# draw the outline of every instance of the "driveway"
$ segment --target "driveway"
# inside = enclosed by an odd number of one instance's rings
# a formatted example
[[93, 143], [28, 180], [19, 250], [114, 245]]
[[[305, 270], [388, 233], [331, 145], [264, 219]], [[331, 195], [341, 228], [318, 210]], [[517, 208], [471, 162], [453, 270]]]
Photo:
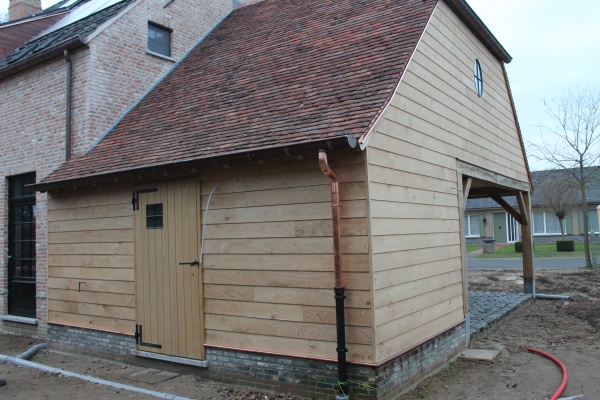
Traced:
[[[477, 258], [469, 256], [467, 259], [467, 269], [522, 269], [522, 258]], [[584, 258], [534, 258], [534, 269], [562, 269], [583, 268], [586, 264]]]

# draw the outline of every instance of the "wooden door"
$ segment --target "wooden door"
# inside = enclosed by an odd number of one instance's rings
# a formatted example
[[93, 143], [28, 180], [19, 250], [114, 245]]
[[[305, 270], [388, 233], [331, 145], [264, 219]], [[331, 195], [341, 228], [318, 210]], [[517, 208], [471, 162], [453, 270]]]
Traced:
[[138, 350], [194, 359], [204, 359], [204, 329], [202, 275], [198, 264], [200, 243], [200, 186], [198, 180], [191, 179], [142, 186], [134, 190], [136, 286], [136, 310], [137, 316], [136, 339]]

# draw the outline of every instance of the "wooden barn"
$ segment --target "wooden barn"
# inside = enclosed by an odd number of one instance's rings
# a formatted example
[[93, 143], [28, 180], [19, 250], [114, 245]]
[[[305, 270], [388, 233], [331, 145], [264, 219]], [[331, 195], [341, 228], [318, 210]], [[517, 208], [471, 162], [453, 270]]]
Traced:
[[321, 397], [340, 392], [359, 398], [393, 398], [455, 357], [467, 344], [468, 311], [463, 207], [467, 197], [517, 196], [519, 209], [508, 208], [522, 220], [526, 290], [532, 290], [530, 235], [528, 226], [530, 178], [504, 64], [512, 59], [464, 0], [266, 0], [234, 10], [84, 156], [72, 159], [35, 185], [36, 190], [48, 192], [48, 332], [51, 345], [155, 358], [205, 367], [214, 377]]

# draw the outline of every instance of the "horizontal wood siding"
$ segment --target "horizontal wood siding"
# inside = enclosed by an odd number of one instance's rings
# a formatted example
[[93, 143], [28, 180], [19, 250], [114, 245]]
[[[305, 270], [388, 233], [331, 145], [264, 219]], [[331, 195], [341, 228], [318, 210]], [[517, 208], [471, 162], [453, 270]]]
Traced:
[[48, 203], [48, 276], [48, 322], [130, 334], [135, 330], [134, 240], [131, 198], [131, 188], [127, 187], [107, 187], [88, 188], [84, 191], [68, 190], [50, 193]]
[[[431, 21], [408, 66], [397, 92], [375, 127], [375, 131], [367, 149], [369, 209], [373, 276], [376, 361], [382, 361], [452, 327], [463, 319], [463, 279], [461, 261], [461, 240], [457, 174], [456, 170], [457, 158], [520, 181], [527, 181], [527, 172], [501, 65], [443, 2], [439, 2]], [[473, 65], [475, 58], [480, 60], [484, 76], [484, 96], [480, 99], [474, 89]]]
[[[336, 359], [333, 246], [329, 179], [320, 171], [316, 153], [304, 160], [288, 159], [283, 161], [202, 172], [202, 199], [204, 214], [207, 219], [204, 237], [204, 269], [206, 328], [207, 345], [214, 345], [313, 357]], [[343, 254], [347, 292], [348, 360], [370, 362], [374, 359], [372, 320], [372, 303], [367, 220], [365, 170], [362, 155], [349, 152], [336, 152], [329, 155], [331, 165], [341, 181]], [[206, 206], [210, 192], [216, 187], [207, 213]]]

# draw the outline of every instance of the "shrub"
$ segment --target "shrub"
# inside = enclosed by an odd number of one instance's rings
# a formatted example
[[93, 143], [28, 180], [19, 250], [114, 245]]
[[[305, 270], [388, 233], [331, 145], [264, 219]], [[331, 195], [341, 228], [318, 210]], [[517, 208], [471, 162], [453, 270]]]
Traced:
[[574, 240], [566, 240], [562, 241], [557, 241], [556, 244], [556, 248], [558, 252], [570, 252], [574, 251], [575, 247], [575, 243]]
[[515, 252], [522, 253], [523, 249], [522, 242], [520, 241], [516, 241], [514, 245], [515, 245]]

